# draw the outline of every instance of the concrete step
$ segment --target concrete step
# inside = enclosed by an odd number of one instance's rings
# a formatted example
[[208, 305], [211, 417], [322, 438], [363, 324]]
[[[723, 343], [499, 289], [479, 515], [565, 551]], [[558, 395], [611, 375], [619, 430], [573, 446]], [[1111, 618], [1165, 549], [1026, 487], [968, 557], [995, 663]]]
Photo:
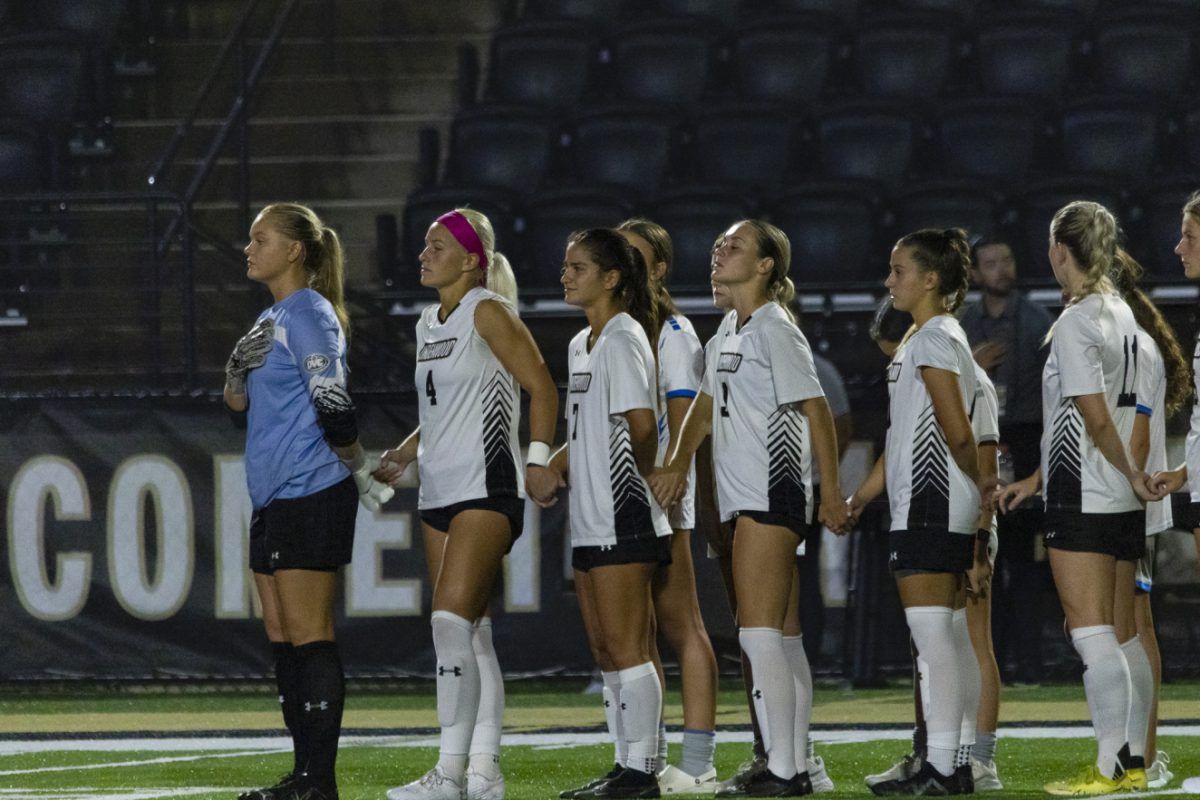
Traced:
[[[501, 20], [502, 1], [493, 0], [351, 0], [303, 0], [290, 22], [288, 32], [297, 35], [321, 36], [332, 27], [338, 35], [394, 35], [411, 33], [452, 31], [483, 32], [493, 29]], [[223, 37], [236, 23], [243, 11], [244, 0], [207, 0], [202, 3], [187, 3], [187, 25], [190, 36]], [[266, 12], [272, 12], [278, 5], [267, 4]], [[335, 12], [331, 21], [330, 8]]]

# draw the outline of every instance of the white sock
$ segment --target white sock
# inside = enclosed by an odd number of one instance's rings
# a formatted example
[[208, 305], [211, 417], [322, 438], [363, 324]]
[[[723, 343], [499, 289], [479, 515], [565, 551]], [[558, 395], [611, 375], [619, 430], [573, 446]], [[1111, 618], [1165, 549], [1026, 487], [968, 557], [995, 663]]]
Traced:
[[1153, 671], [1139, 636], [1135, 635], [1132, 639], [1120, 645], [1125, 656], [1129, 671], [1131, 684], [1131, 707], [1126, 736], [1131, 756], [1144, 758], [1148, 763], [1153, 761], [1153, 757], [1146, 759], [1145, 746], [1150, 720], [1150, 713], [1154, 695]]
[[628, 755], [625, 765], [629, 768], [654, 775], [658, 754], [658, 732], [662, 711], [662, 688], [653, 662], [649, 662], [619, 671], [620, 691], [620, 703], [622, 707], [622, 719]]
[[970, 749], [975, 741], [981, 689], [981, 676], [978, 662], [970, 638], [966, 608], [953, 611], [952, 620], [956, 655], [960, 679], [960, 688], [963, 698], [963, 713], [961, 722], [959, 747], [960, 753], [959, 762], [964, 763], [962, 752], [965, 747], [967, 753], [965, 757], [969, 758]]
[[918, 655], [917, 662], [927, 734], [927, 760], [943, 777], [953, 774], [962, 721], [963, 703], [957, 653], [954, 639], [951, 608], [938, 606], [923, 606], [905, 609], [905, 614]]
[[1126, 730], [1130, 712], [1131, 690], [1129, 669], [1111, 624], [1072, 629], [1071, 634], [1072, 643], [1083, 661], [1085, 667], [1083, 681], [1098, 746], [1097, 766], [1104, 775], [1112, 777], [1117, 773], [1118, 753], [1126, 743]]
[[472, 642], [480, 677], [480, 699], [470, 747], [470, 767], [492, 781], [499, 776], [499, 760], [505, 699], [504, 681], [493, 642], [492, 623], [489, 617], [481, 617], [475, 624]]
[[614, 743], [614, 763], [624, 766], [627, 760], [627, 752], [621, 705], [621, 690], [619, 672], [615, 671], [602, 671], [604, 708], [606, 723], [610, 737]]
[[474, 625], [465, 619], [448, 611], [438, 610], [431, 614], [434, 647], [437, 658], [437, 709], [441, 731], [439, 764], [446, 775], [459, 784], [463, 782], [467, 758], [480, 698], [480, 680], [478, 667], [472, 644]]
[[751, 663], [754, 682], [752, 695], [768, 759], [768, 769], [778, 777], [790, 780], [797, 772], [794, 747], [795, 711], [796, 698], [795, 683], [783, 645], [781, 630], [769, 628], [740, 628], [739, 640]]
[[793, 743], [796, 767], [799, 772], [806, 772], [809, 752], [809, 731], [812, 708], [813, 691], [811, 670], [802, 641], [802, 635], [782, 637], [782, 644], [792, 673], [796, 700], [793, 732]]
[[660, 718], [657, 731], [658, 741], [658, 745], [655, 770], [656, 773], [660, 772], [667, 766], [668, 760], [668, 744], [665, 720]]

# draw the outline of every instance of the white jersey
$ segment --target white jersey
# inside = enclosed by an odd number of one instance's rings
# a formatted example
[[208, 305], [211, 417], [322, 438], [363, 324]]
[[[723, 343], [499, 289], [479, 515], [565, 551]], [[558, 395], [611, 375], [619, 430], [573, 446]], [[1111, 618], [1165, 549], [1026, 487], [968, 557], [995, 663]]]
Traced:
[[439, 508], [464, 501], [489, 497], [524, 497], [524, 476], [519, 457], [518, 427], [520, 410], [519, 389], [513, 376], [507, 372], [475, 327], [475, 312], [479, 303], [488, 299], [512, 307], [502, 296], [481, 288], [472, 288], [442, 323], [438, 320], [438, 304], [425, 308], [416, 326], [417, 361], [415, 379], [418, 398], [420, 430], [418, 464], [420, 482], [418, 504], [419, 509]]
[[[1145, 469], [1150, 474], [1167, 469], [1166, 437], [1165, 428], [1166, 419], [1165, 402], [1167, 382], [1163, 357], [1153, 338], [1139, 327], [1138, 332], [1138, 356], [1137, 413], [1147, 415], [1149, 419], [1149, 448]], [[1157, 534], [1173, 526], [1173, 519], [1170, 497], [1146, 504], [1146, 532], [1148, 536]]]
[[[700, 342], [690, 321], [680, 314], [665, 318], [658, 341], [658, 394], [659, 404], [658, 429], [659, 443], [657, 464], [664, 463], [670, 438], [667, 414], [667, 401], [678, 398], [691, 399], [695, 397], [699, 389], [703, 371], [703, 354]], [[689, 463], [687, 489], [682, 501], [670, 511], [669, 518], [672, 529], [689, 530], [694, 529], [695, 511], [695, 457]]]
[[1136, 323], [1127, 304], [1115, 294], [1104, 295], [1092, 294], [1063, 310], [1052, 331], [1050, 352], [1043, 373], [1043, 417], [1045, 424], [1041, 441], [1041, 460], [1046, 510], [1074, 513], [1121, 513], [1139, 510], [1143, 507], [1126, 478], [1105, 458], [1085, 430], [1084, 422], [1074, 397], [1102, 393], [1121, 442], [1130, 442], [1137, 402], [1138, 341]]
[[[998, 424], [999, 412], [998, 395], [994, 385], [987, 373], [978, 363], [974, 361], [974, 370], [976, 385], [975, 397], [968, 411], [977, 448], [986, 444], [996, 444], [1000, 441]], [[998, 532], [998, 514], [993, 512], [989, 532], [994, 539]], [[998, 459], [993, 465], [993, 475], [998, 467]], [[989, 551], [993, 549], [989, 544]]]
[[589, 352], [586, 346], [592, 329], [586, 328], [574, 337], [569, 346], [569, 389], [565, 412], [569, 436], [570, 532], [572, 546], [609, 546], [628, 540], [672, 534], [666, 514], [662, 511], [637, 467], [625, 413], [636, 408], [656, 412], [653, 350], [641, 326], [626, 313], [619, 313], [606, 324]]
[[812, 521], [811, 441], [808, 420], [795, 404], [823, 395], [807, 340], [778, 304], [768, 301], [745, 320], [739, 331], [736, 311], [730, 312], [706, 349], [706, 368], [701, 390], [713, 397], [712, 448], [721, 520], [731, 520], [737, 512], [756, 511], [778, 514], [807, 523]]
[[1194, 386], [1193, 401], [1189, 431], [1186, 437], [1185, 458], [1188, 476], [1188, 486], [1191, 502], [1195, 503], [1200, 502], [1200, 333], [1198, 333], [1194, 345], [1193, 362], [1193, 382]]
[[956, 319], [944, 314], [933, 317], [914, 333], [897, 351], [889, 367], [889, 421], [886, 439], [886, 478], [891, 514], [891, 531], [933, 529], [974, 535], [979, 521], [979, 494], [975, 482], [965, 474], [951, 456], [945, 435], [936, 418], [932, 400], [924, 382], [922, 367], [936, 368], [955, 374], [964, 410], [969, 412], [976, 399], [975, 365], [965, 334]]

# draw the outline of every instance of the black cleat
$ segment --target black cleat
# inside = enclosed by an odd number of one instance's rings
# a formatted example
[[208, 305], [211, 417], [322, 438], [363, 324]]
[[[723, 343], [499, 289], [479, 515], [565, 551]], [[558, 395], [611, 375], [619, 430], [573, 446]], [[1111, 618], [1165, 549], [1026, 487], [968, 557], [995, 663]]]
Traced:
[[610, 780], [615, 777], [625, 769], [619, 764], [614, 763], [612, 769], [604, 775], [598, 778], [592, 780], [582, 786], [560, 792], [558, 797], [562, 800], [573, 800], [578, 797], [581, 793], [589, 791]]
[[974, 794], [975, 790], [972, 766], [968, 764], [957, 766], [952, 777], [956, 787], [954, 794]]
[[943, 776], [929, 763], [925, 762], [915, 774], [907, 778], [882, 782], [870, 787], [873, 793], [878, 796], [947, 796], [961, 793], [958, 780], [955, 775]]
[[799, 773], [788, 779], [778, 777], [767, 768], [750, 776], [739, 785], [720, 788], [714, 795], [720, 797], [795, 797], [813, 794], [813, 788], [807, 771]]
[[629, 768], [624, 768], [617, 775], [593, 788], [577, 795], [577, 800], [590, 800], [594, 798], [659, 798], [661, 794], [656, 775]]
[[302, 773], [296, 776], [289, 785], [273, 796], [273, 800], [339, 800], [337, 787], [332, 781], [326, 782], [310, 779], [307, 774]]
[[238, 800], [277, 800], [281, 797], [283, 792], [296, 780], [296, 775], [293, 771], [284, 775], [272, 786], [246, 791], [238, 796]]

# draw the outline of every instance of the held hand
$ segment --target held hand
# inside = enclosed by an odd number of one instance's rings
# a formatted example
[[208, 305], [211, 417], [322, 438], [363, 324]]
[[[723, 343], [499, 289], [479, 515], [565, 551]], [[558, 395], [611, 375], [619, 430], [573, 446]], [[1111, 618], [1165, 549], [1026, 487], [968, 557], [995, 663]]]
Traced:
[[845, 499], [845, 503], [850, 527], [857, 524], [861, 516], [863, 510], [866, 504], [861, 500], [856, 492]]
[[819, 505], [818, 518], [819, 522], [837, 535], [845, 535], [850, 527], [851, 517], [847, 504], [841, 500], [840, 486], [829, 493], [827, 498], [824, 491]]
[[1018, 508], [1025, 501], [1036, 494], [1038, 489], [1036, 475], [1006, 485], [995, 493], [995, 505], [1003, 514]]
[[1163, 497], [1181, 490], [1186, 482], [1185, 473], [1184, 469], [1176, 469], [1156, 472], [1151, 477], [1151, 481], [1152, 487], [1159, 496]]
[[527, 496], [540, 506], [544, 508], [556, 502], [556, 494], [560, 486], [564, 483], [561, 476], [549, 467], [532, 464], [526, 464], [525, 488]]
[[552, 467], [540, 468], [549, 472], [554, 482], [554, 486], [547, 497], [540, 497], [528, 492], [528, 482], [527, 485], [527, 492], [529, 497], [541, 508], [545, 509], [554, 506], [558, 501], [557, 493], [559, 489], [567, 488], [567, 483], [563, 475]]
[[369, 467], [365, 462], [360, 466], [351, 472], [358, 490], [360, 501], [364, 507], [373, 512], [378, 512], [383, 504], [393, 497], [394, 491], [391, 487], [375, 480]]
[[978, 487], [980, 495], [980, 511], [986, 513], [994, 513], [996, 506], [996, 501], [1000, 488], [1000, 482], [996, 475], [981, 477]]
[[274, 321], [270, 318], [265, 318], [259, 322], [237, 342], [226, 364], [226, 385], [233, 394], [244, 394], [246, 377], [249, 371], [262, 365], [273, 346], [274, 336]]
[[1137, 471], [1131, 479], [1131, 485], [1138, 497], [1144, 502], [1152, 502], [1162, 499], [1163, 495], [1158, 492], [1153, 484], [1153, 480], [1150, 475], [1143, 471]]
[[986, 558], [981, 559], [977, 558], [971, 568], [967, 569], [967, 592], [975, 597], [982, 598], [986, 597], [989, 589], [992, 576], [992, 566]]
[[687, 476], [685, 472], [664, 468], [656, 468], [647, 479], [650, 488], [661, 508], [665, 510], [677, 505], [686, 493], [687, 485]]
[[381, 454], [379, 467], [373, 473], [374, 479], [393, 488], [399, 486], [403, 475], [411, 461], [403, 457], [398, 449], [390, 449]]
[[996, 340], [988, 340], [974, 348], [973, 355], [976, 362], [985, 370], [989, 370], [1003, 361], [1007, 353], [1007, 343]]

